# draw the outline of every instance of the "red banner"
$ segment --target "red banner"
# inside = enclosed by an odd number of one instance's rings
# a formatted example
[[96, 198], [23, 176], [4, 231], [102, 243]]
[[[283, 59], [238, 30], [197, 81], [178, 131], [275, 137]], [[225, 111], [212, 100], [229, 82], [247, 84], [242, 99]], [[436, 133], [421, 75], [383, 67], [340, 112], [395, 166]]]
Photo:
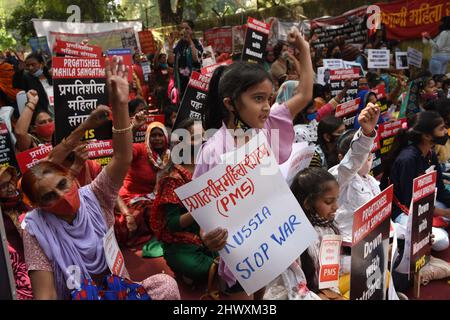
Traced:
[[72, 58], [68, 57], [53, 57], [52, 61], [53, 75], [53, 79], [64, 79], [71, 78], [75, 79], [84, 78], [105, 78], [105, 58], [82, 58], [76, 57]]
[[358, 99], [351, 100], [347, 102], [340, 104], [336, 107], [335, 116], [335, 117], [339, 118], [352, 113], [358, 110], [361, 99], [360, 98], [356, 98]]
[[103, 53], [102, 47], [87, 45], [83, 45], [78, 43], [56, 40], [53, 50], [54, 53], [61, 54], [68, 56], [80, 57], [89, 58], [94, 58], [101, 57]]
[[231, 27], [222, 27], [220, 28], [216, 28], [210, 29], [204, 32], [204, 39], [208, 45], [212, 46], [215, 52], [220, 53], [232, 53], [233, 45], [233, 33]]
[[201, 69], [201, 74], [203, 75], [207, 75], [211, 76], [215, 70], [216, 69], [220, 66], [227, 66], [232, 64], [234, 62], [230, 59], [223, 62], [208, 66]]
[[393, 195], [393, 186], [391, 185], [377, 196], [356, 210], [354, 217], [352, 233], [352, 246], [354, 246], [367, 236], [372, 231], [378, 227], [384, 220], [389, 218], [391, 214]]
[[142, 31], [138, 32], [139, 42], [140, 42], [141, 50], [144, 54], [154, 54], [156, 50], [156, 48], [154, 38], [152, 32], [149, 30], [144, 30], [146, 31]]
[[435, 192], [436, 180], [437, 175], [436, 171], [432, 171], [432, 172], [423, 175], [419, 177], [414, 179], [413, 184], [413, 201], [418, 201]]
[[428, 32], [433, 37], [439, 33], [439, 24], [442, 17], [450, 15], [450, 1], [442, 0], [410, 0], [408, 1], [402, 0], [390, 3], [377, 3], [381, 10], [381, 21], [385, 26], [387, 32], [386, 35], [388, 39], [393, 39], [401, 41], [409, 39], [421, 38], [423, 32]]
[[23, 152], [17, 154], [16, 157], [21, 173], [24, 174], [27, 170], [31, 168], [42, 160], [46, 158], [52, 149], [52, 144], [46, 144], [41, 146], [27, 150]]
[[163, 124], [165, 123], [165, 116], [160, 114], [156, 114], [158, 115], [149, 115], [146, 117], [146, 121], [144, 125], [137, 129], [135, 134], [134, 137], [134, 143], [140, 143], [145, 141], [145, 135], [148, 125], [154, 122], [159, 122]]
[[113, 151], [112, 140], [98, 140], [96, 141], [90, 141], [87, 146], [88, 150], [88, 155], [89, 159], [97, 161], [102, 167], [107, 165], [110, 161], [113, 155]]

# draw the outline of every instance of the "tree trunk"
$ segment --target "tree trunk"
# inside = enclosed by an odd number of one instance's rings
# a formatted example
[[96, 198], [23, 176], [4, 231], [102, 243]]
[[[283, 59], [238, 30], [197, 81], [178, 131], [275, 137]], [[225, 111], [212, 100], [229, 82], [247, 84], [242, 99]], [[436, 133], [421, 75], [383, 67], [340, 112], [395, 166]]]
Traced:
[[163, 25], [180, 24], [183, 18], [184, 4], [184, 0], [178, 0], [177, 9], [175, 15], [172, 11], [171, 6], [171, 1], [169, 0], [158, 0], [159, 7], [161, 20], [161, 24]]

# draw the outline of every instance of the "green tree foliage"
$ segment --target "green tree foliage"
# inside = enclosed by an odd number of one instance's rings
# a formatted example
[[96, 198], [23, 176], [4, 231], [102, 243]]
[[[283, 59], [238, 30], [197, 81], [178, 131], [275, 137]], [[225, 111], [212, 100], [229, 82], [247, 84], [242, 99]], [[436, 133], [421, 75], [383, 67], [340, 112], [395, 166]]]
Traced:
[[6, 30], [6, 16], [7, 18], [6, 12], [4, 8], [0, 8], [0, 50], [5, 50], [5, 49], [14, 47], [16, 43], [16, 41], [11, 35], [11, 33]]

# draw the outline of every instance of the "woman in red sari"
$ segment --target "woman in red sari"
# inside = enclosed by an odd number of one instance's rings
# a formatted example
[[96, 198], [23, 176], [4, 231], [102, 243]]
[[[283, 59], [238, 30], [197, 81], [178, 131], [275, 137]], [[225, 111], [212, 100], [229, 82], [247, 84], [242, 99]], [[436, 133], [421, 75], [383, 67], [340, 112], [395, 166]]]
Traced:
[[118, 242], [123, 245], [132, 246], [143, 244], [149, 241], [152, 236], [149, 225], [149, 216], [155, 195], [154, 191], [157, 181], [158, 173], [168, 165], [170, 160], [169, 139], [167, 131], [164, 125], [159, 122], [153, 122], [148, 126], [145, 137], [145, 143], [133, 144], [133, 160], [122, 187], [119, 194], [121, 198], [125, 203], [128, 209], [125, 215], [121, 214], [116, 214], [115, 232]]
[[164, 175], [162, 175], [158, 183], [156, 195], [150, 218], [151, 227], [157, 238], [163, 243], [164, 257], [168, 265], [177, 276], [188, 282], [205, 283], [209, 280], [210, 272], [215, 265], [214, 260], [218, 254], [210, 251], [204, 246], [199, 236], [200, 229], [198, 224], [194, 220], [190, 212], [187, 211], [179, 199], [175, 192], [176, 189], [192, 181], [192, 176], [195, 166], [195, 154], [198, 150], [202, 141], [203, 130], [201, 122], [195, 123], [192, 119], [188, 119], [181, 122], [179, 128], [188, 129], [191, 138], [189, 142], [183, 138], [184, 150], [190, 150], [190, 159], [188, 158], [180, 164], [173, 164], [182, 162], [175, 159], [175, 154], [172, 155], [173, 161]]

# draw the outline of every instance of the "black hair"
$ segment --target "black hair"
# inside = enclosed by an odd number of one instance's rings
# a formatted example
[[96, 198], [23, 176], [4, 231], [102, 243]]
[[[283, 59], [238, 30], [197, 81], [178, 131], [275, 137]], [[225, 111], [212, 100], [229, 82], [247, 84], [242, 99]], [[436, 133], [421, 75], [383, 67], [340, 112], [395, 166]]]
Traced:
[[45, 65], [45, 60], [42, 54], [36, 53], [38, 52], [32, 52], [34, 53], [30, 53], [26, 58], [25, 61], [30, 59], [34, 59], [38, 61], [40, 63], [44, 63]]
[[339, 138], [337, 142], [337, 153], [343, 155], [341, 156], [345, 156], [350, 148], [352, 140], [353, 140], [355, 133], [356, 135], [357, 130], [353, 129], [348, 129], [350, 130], [345, 131]]
[[338, 158], [336, 152], [328, 152], [325, 146], [327, 142], [324, 140], [323, 135], [327, 133], [327, 134], [331, 135], [335, 131], [343, 124], [343, 120], [341, 118], [337, 118], [331, 115], [325, 117], [319, 122], [317, 131], [318, 135], [318, 139], [317, 141], [325, 155], [328, 167], [330, 168], [339, 163]]
[[444, 99], [440, 99], [435, 102], [435, 109], [445, 121], [450, 115], [450, 99], [446, 98], [442, 98]]
[[31, 124], [34, 126], [37, 124], [35, 123], [38, 116], [39, 115], [42, 113], [45, 113], [51, 116], [50, 112], [47, 110], [40, 108], [41, 109], [36, 109], [33, 114], [32, 117]]
[[[337, 183], [336, 179], [327, 171], [321, 168], [306, 168], [297, 173], [293, 180], [290, 188], [295, 198], [304, 210], [305, 214], [310, 222], [313, 223], [314, 208], [314, 204], [326, 190], [324, 185], [328, 182], [333, 182]], [[302, 269], [308, 282], [308, 288], [314, 292], [318, 291], [317, 283], [314, 281], [316, 272], [315, 264], [311, 256], [310, 256], [306, 250], [301, 256]], [[340, 234], [336, 226], [332, 225], [331, 227], [338, 234]]]
[[443, 18], [442, 16], [440, 23], [439, 30], [442, 31], [450, 30], [450, 16], [444, 16]]
[[184, 120], [180, 121], [180, 122], [177, 127], [177, 129], [185, 129], [187, 130], [195, 124], [195, 120], [191, 118], [185, 118]]
[[443, 79], [447, 76], [444, 74], [436, 74], [431, 78], [436, 82], [444, 82], [445, 79]]
[[242, 62], [236, 62], [231, 65], [218, 67], [214, 72], [209, 85], [206, 107], [204, 111], [205, 121], [204, 126], [205, 130], [213, 128], [218, 129], [222, 126], [222, 122], [226, 122], [229, 118], [230, 113], [223, 103], [223, 99], [229, 97], [234, 104], [240, 97], [242, 93], [246, 91], [251, 87], [268, 80], [272, 83], [272, 79], [269, 73], [266, 72], [263, 67], [257, 64]]
[[408, 129], [402, 129], [398, 131], [391, 149], [386, 156], [385, 161], [382, 162], [383, 179], [388, 179], [390, 175], [390, 170], [395, 160], [402, 150], [410, 144], [417, 145], [421, 142], [422, 136], [424, 134], [432, 134], [435, 128], [444, 122], [444, 120], [438, 112], [434, 111], [422, 111], [408, 118]]
[[318, 132], [318, 141], [320, 145], [325, 145], [325, 141], [322, 136], [326, 133], [330, 134], [330, 135], [335, 131], [343, 124], [343, 120], [332, 115], [329, 115], [323, 118], [322, 118], [318, 125], [317, 134]]
[[376, 97], [378, 101], [377, 94], [375, 92], [371, 91], [370, 90], [367, 94], [366, 99], [366, 103], [368, 103], [370, 95], [371, 96], [375, 96], [375, 99]]
[[278, 43], [274, 46], [273, 50], [274, 58], [277, 59], [280, 57], [282, 50], [284, 46], [288, 46], [288, 44], [286, 42], [282, 41], [278, 41]]
[[182, 22], [187, 23], [192, 30], [194, 30], [195, 26], [194, 22], [191, 20], [185, 19], [183, 20], [182, 21]]
[[39, 62], [37, 63], [42, 63], [43, 65], [43, 73], [44, 75], [47, 79], [50, 85], [52, 85], [53, 84], [52, 79], [52, 77], [49, 72], [49, 68], [45, 59], [43, 55], [37, 52], [33, 52], [28, 55], [25, 60], [26, 61], [30, 59], [34, 59]]
[[381, 80], [377, 74], [373, 72], [367, 72], [365, 77], [367, 80], [369, 88], [373, 88], [377, 86], [380, 82]]
[[171, 127], [175, 124], [171, 123], [171, 116], [173, 112], [177, 113], [178, 111], [178, 107], [175, 105], [171, 104], [166, 106], [165, 105], [163, 112], [164, 112], [165, 120], [165, 126], [168, 127], [173, 128]]
[[130, 117], [135, 114], [135, 112], [138, 106], [142, 104], [145, 106], [146, 106], [146, 104], [144, 100], [137, 98], [138, 99], [134, 99], [128, 102], [128, 107], [129, 115]]
[[327, 91], [325, 86], [324, 86], [320, 84], [315, 83], [314, 85], [313, 83], [313, 99], [318, 97], [322, 97], [323, 98], [325, 92]]
[[327, 190], [323, 188], [326, 182], [332, 181], [337, 182], [333, 175], [326, 170], [320, 168], [310, 167], [302, 170], [296, 174], [290, 187], [293, 194], [298, 202], [303, 208], [308, 219], [311, 220], [314, 213], [312, 212], [314, 205], [315, 201]]

